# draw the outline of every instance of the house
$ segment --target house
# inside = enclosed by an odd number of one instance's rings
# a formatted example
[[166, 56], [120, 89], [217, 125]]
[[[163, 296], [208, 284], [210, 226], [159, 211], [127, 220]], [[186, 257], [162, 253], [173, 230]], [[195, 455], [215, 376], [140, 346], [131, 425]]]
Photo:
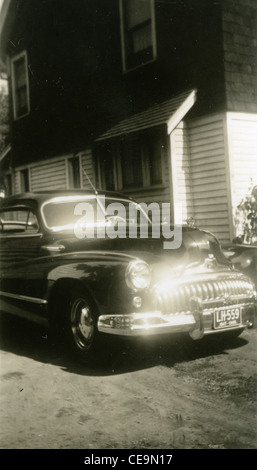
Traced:
[[234, 215], [237, 204], [246, 193], [251, 182], [257, 183], [257, 4], [255, 0], [186, 0], [182, 1], [163, 0], [4, 0], [1, 16], [0, 54], [8, 70], [11, 113], [11, 145], [1, 156], [2, 172], [8, 192], [13, 192], [82, 187], [88, 189], [93, 185], [98, 188], [120, 191], [146, 203], [158, 202], [182, 203], [184, 220], [192, 216], [199, 227], [211, 230], [223, 243], [235, 237]]

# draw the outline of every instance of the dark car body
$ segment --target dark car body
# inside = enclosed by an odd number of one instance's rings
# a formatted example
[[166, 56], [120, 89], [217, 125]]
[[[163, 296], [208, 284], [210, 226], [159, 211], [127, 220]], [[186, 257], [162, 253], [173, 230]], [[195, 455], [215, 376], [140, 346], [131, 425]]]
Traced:
[[[88, 237], [76, 236], [74, 230], [79, 216], [74, 218], [75, 207], [83, 201], [91, 202], [98, 209], [98, 196], [84, 191], [66, 192], [28, 193], [5, 198], [0, 203], [0, 257], [1, 267], [0, 290], [0, 307], [2, 311], [28, 319], [49, 327], [54, 336], [61, 336], [74, 351], [82, 355], [89, 355], [105, 334], [124, 336], [158, 335], [185, 332], [196, 340], [208, 334], [240, 332], [246, 327], [252, 326], [256, 309], [256, 293], [252, 280], [235, 269], [224, 255], [218, 242], [212, 234], [189, 226], [183, 227], [181, 247], [164, 251], [162, 238], [130, 238], [127, 233], [122, 237], [107, 237], [100, 232], [100, 237]], [[131, 200], [121, 195], [110, 193], [104, 195], [109, 201], [121, 204], [129, 204]], [[106, 218], [103, 223], [109, 224], [110, 220]]]
[[253, 280], [257, 290], [257, 245], [244, 244], [234, 243], [230, 243], [232, 244], [227, 244], [223, 246], [223, 251], [225, 255], [233, 264], [235, 268], [243, 272]]

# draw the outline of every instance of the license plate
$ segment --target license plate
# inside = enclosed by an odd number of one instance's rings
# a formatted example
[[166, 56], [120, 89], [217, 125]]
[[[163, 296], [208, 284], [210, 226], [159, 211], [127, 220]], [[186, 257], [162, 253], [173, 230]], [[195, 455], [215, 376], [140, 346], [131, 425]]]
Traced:
[[241, 324], [242, 323], [242, 319], [241, 308], [239, 307], [223, 307], [225, 308], [216, 309], [214, 312], [214, 329], [227, 328], [236, 326]]

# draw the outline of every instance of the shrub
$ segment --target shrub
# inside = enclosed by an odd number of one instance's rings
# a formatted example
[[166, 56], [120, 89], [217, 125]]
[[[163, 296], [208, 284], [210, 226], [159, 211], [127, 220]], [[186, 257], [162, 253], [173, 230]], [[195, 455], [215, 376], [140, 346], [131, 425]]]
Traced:
[[241, 200], [236, 209], [235, 222], [237, 234], [237, 238], [233, 241], [248, 244], [257, 244], [257, 185], [251, 185], [245, 197]]

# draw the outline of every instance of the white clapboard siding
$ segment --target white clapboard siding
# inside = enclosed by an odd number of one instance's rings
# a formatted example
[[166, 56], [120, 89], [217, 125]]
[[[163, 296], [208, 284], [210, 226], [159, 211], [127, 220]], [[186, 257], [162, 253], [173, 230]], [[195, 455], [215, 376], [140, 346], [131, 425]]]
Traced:
[[228, 145], [230, 157], [231, 186], [232, 198], [233, 215], [235, 214], [236, 206], [240, 203], [241, 199], [245, 197], [251, 184], [257, 185], [257, 114], [233, 113], [228, 113], [227, 119], [228, 139]]
[[190, 155], [188, 141], [188, 131], [185, 122], [181, 122], [173, 132], [170, 137], [171, 151], [172, 177], [173, 196], [174, 202], [182, 204], [182, 220], [184, 221], [189, 217], [194, 216], [193, 200], [191, 192], [191, 176]]
[[[87, 190], [92, 190], [92, 186], [92, 185], [95, 187], [96, 182], [94, 162], [92, 154], [92, 150], [93, 149], [89, 148], [84, 151], [80, 153], [81, 159], [82, 184], [82, 187]], [[90, 180], [92, 184], [91, 186], [90, 182]]]
[[[29, 170], [30, 186], [30, 191], [36, 191], [61, 190], [69, 188], [68, 159], [72, 157], [72, 155], [65, 155], [49, 159], [35, 162], [25, 167], [17, 168], [15, 172], [14, 189], [16, 193], [20, 192], [20, 170], [25, 168]], [[87, 189], [92, 190], [92, 186], [90, 184], [85, 172], [87, 173], [93, 185], [95, 185], [95, 171], [93, 161], [92, 152], [90, 148], [77, 154], [80, 158], [81, 172], [81, 187]]]
[[188, 133], [190, 149], [191, 174], [191, 197], [193, 202], [194, 214], [196, 225], [200, 228], [208, 230], [215, 234], [222, 243], [230, 239], [229, 197], [228, 180], [228, 172], [226, 158], [225, 127], [225, 115], [218, 114], [193, 120], [188, 123]]
[[55, 160], [51, 161], [50, 159], [47, 163], [43, 162], [39, 162], [38, 164], [31, 166], [30, 171], [31, 191], [40, 191], [58, 189], [64, 189], [67, 187], [66, 170], [66, 162], [64, 158], [57, 161]]

